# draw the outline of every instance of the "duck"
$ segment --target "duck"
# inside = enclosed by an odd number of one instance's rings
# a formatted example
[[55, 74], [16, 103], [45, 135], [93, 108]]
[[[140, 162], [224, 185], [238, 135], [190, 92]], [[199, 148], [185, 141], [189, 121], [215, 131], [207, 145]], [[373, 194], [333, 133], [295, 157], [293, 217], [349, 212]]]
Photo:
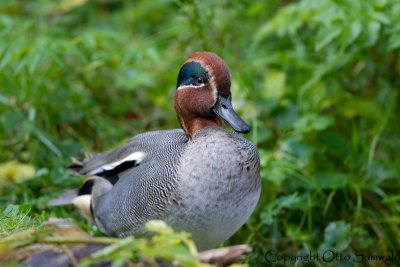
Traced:
[[[78, 191], [78, 195], [72, 201], [82, 212], [93, 223], [106, 235], [120, 237], [149, 235], [144, 225], [151, 220], [162, 220], [176, 231], [185, 231], [190, 233], [199, 251], [213, 248], [234, 234], [248, 219], [255, 209], [261, 194], [260, 162], [258, 150], [255, 145], [237, 133], [250, 133], [250, 128], [233, 109], [232, 103], [230, 71], [225, 62], [217, 55], [211, 52], [196, 52], [191, 54], [181, 67], [179, 71], [174, 99], [174, 107], [182, 129], [151, 131], [134, 136], [121, 146], [103, 153], [90, 153], [82, 160], [75, 160], [74, 171], [88, 177]], [[234, 132], [225, 129], [222, 121], [231, 126]]]

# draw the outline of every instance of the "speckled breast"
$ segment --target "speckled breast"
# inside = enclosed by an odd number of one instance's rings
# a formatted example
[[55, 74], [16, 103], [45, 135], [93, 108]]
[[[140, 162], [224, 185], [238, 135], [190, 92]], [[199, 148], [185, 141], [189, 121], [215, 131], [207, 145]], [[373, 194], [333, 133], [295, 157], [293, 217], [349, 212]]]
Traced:
[[200, 249], [208, 249], [227, 239], [244, 224], [255, 208], [259, 198], [261, 185], [260, 178], [260, 168], [258, 151], [252, 143], [235, 133], [227, 131], [221, 128], [205, 128], [197, 133], [187, 145], [179, 163], [177, 172], [178, 178], [178, 192], [181, 208], [172, 223], [176, 230], [185, 230], [191, 232], [195, 241]]

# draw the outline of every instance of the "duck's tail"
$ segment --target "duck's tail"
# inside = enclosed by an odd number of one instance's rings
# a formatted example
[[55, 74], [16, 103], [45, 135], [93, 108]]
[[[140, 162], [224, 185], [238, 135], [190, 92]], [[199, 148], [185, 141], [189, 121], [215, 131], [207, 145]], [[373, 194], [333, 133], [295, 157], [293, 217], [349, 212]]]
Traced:
[[85, 153], [79, 157], [71, 157], [72, 164], [68, 166], [68, 171], [69, 169], [72, 173], [80, 175], [82, 174], [82, 169], [87, 162], [95, 156], [99, 154], [98, 153], [90, 152], [89, 153]]
[[78, 197], [78, 189], [70, 189], [65, 191], [61, 194], [61, 195], [55, 198], [50, 200], [48, 203], [49, 206], [59, 206], [72, 204], [73, 199], [77, 197]]
[[93, 222], [93, 209], [96, 204], [97, 199], [102, 195], [108, 192], [114, 185], [108, 180], [102, 177], [96, 176], [92, 176], [87, 178], [79, 189], [68, 190], [58, 197], [49, 201], [48, 204], [50, 206], [56, 206], [73, 204], [79, 209], [82, 214], [88, 221]]

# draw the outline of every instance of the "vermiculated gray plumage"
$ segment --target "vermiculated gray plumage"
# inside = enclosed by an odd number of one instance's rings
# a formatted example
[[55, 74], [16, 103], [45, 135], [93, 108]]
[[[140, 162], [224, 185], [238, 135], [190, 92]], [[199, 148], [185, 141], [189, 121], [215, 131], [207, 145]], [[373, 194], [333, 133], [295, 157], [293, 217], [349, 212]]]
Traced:
[[[247, 220], [257, 204], [260, 193], [259, 154], [254, 145], [237, 134], [218, 127], [210, 127], [199, 130], [189, 141], [182, 129], [149, 132], [135, 136], [124, 145], [112, 151], [95, 155], [83, 164], [80, 173], [87, 174], [97, 170], [102, 170], [102, 166], [119, 161], [136, 152], [142, 152], [145, 157], [130, 167], [114, 175], [118, 179], [113, 186], [106, 179], [92, 188], [92, 208], [94, 220], [101, 230], [110, 235], [122, 237], [130, 235], [142, 235], [146, 233], [144, 226], [147, 221], [155, 219], [162, 219], [176, 230], [184, 230], [192, 233], [195, 242], [200, 250], [211, 248], [228, 238]], [[101, 172], [94, 175], [102, 176]], [[111, 178], [103, 175], [107, 179]]]

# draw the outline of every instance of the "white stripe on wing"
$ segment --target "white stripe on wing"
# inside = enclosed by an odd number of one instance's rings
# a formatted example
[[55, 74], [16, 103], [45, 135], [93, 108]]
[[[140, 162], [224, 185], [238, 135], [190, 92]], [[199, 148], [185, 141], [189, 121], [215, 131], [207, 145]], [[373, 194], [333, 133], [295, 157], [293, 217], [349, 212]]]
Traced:
[[105, 171], [109, 171], [115, 168], [125, 162], [134, 161], [136, 165], [140, 163], [144, 158], [146, 154], [143, 152], [139, 151], [131, 154], [120, 160], [107, 164], [103, 165], [88, 173], [88, 175], [94, 175]]

